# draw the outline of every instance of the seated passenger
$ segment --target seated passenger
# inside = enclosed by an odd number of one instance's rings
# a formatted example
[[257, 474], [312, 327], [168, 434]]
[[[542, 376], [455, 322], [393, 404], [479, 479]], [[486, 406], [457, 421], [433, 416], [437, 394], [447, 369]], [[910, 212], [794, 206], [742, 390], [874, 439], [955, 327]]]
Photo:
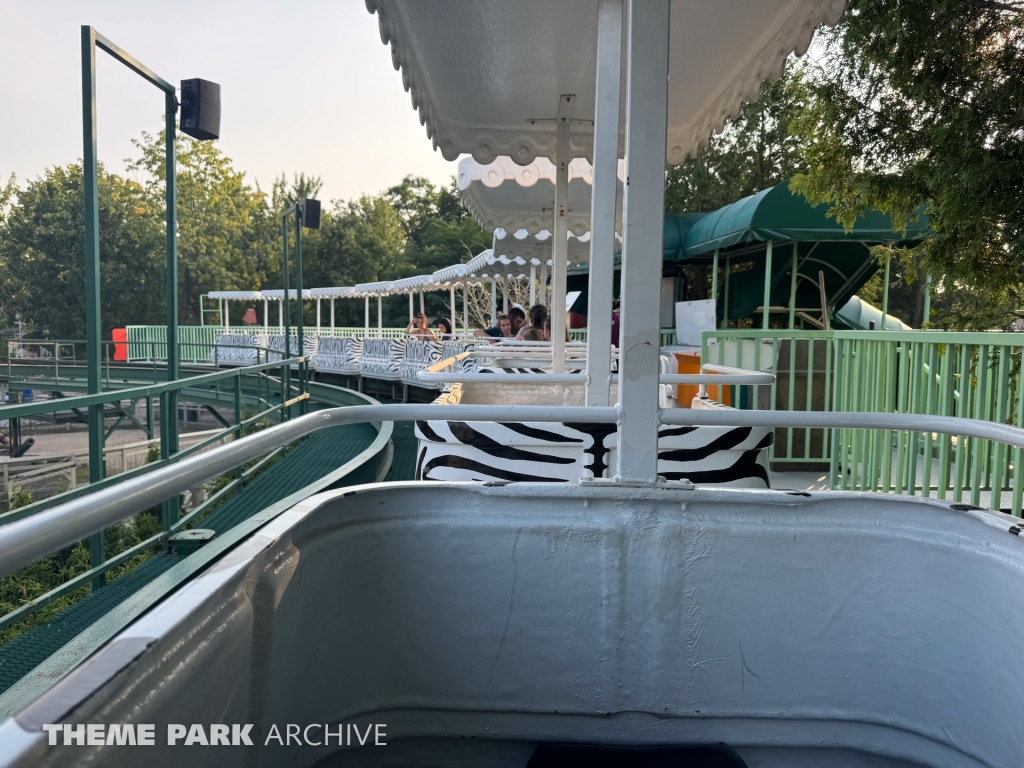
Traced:
[[[525, 313], [520, 307], [513, 307], [508, 314], [499, 316], [497, 325], [491, 328], [474, 330], [474, 335], [480, 337], [488, 336], [494, 338], [513, 338], [525, 322]], [[503, 330], [501, 324], [503, 320], [508, 321], [509, 325], [508, 334]]]
[[521, 337], [516, 337], [526, 341], [544, 341], [545, 339], [543, 331], [541, 329], [533, 327], [527, 327], [521, 330]]
[[520, 328], [516, 338], [526, 341], [525, 332], [531, 328], [542, 331], [544, 319], [548, 316], [548, 311], [545, 305], [541, 304], [536, 304], [531, 307], [529, 314], [529, 323]]
[[432, 330], [428, 326], [426, 314], [420, 313], [407, 325], [406, 334], [413, 336], [420, 340], [431, 341], [435, 341], [436, 338]]
[[454, 339], [455, 335], [452, 321], [448, 318], [442, 317], [438, 319], [439, 332], [438, 333], [440, 340], [445, 341]]

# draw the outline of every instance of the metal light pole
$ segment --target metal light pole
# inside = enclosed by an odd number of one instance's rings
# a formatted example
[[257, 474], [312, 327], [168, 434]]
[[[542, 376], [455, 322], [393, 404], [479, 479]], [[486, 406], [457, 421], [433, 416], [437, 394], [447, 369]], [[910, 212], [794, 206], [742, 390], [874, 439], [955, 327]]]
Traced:
[[[85, 238], [87, 369], [89, 395], [101, 392], [101, 322], [96, 86], [96, 49], [100, 48], [164, 92], [166, 148], [165, 175], [166, 221], [167, 373], [169, 381], [179, 377], [177, 334], [177, 286], [175, 119], [177, 104], [174, 86], [87, 25], [81, 28], [83, 119], [83, 175]], [[89, 409], [89, 454], [90, 482], [99, 482], [104, 476], [103, 456], [104, 438], [103, 405], [91, 405]], [[165, 409], [161, 432], [161, 452], [163, 459], [178, 450], [177, 393], [166, 393], [164, 400]], [[91, 565], [95, 567], [104, 562], [103, 534], [96, 534], [91, 539]], [[101, 575], [93, 581], [93, 588], [102, 586], [105, 579]], [[168, 525], [165, 505], [165, 530]]]
[[[284, 304], [286, 320], [285, 331], [285, 358], [290, 357], [290, 335], [289, 294], [290, 289], [288, 257], [288, 233], [287, 220], [289, 216], [294, 215], [297, 297], [297, 356], [302, 357], [304, 353], [304, 324], [303, 315], [301, 234], [303, 226], [312, 229], [320, 229], [320, 201], [313, 199], [304, 199], [285, 210], [281, 216], [282, 224], [283, 252]], [[286, 392], [290, 392], [290, 365], [285, 367], [286, 385]]]
[[[179, 104], [175, 94], [175, 87], [88, 25], [83, 25], [81, 31], [83, 117], [83, 182], [85, 238], [86, 314], [88, 394], [98, 394], [101, 390], [101, 360], [102, 354], [98, 185], [96, 80], [96, 48], [101, 49], [162, 91], [165, 105], [165, 147], [167, 374], [168, 382], [180, 377], [178, 332], [176, 181], [176, 131], [175, 118]], [[183, 86], [204, 87], [205, 114], [201, 122], [199, 103], [184, 98], [192, 124], [183, 119], [182, 131], [202, 140], [219, 137], [219, 85], [202, 81], [183, 81]], [[90, 483], [102, 480], [104, 475], [103, 456], [104, 436], [103, 405], [89, 406], [89, 451]], [[177, 392], [167, 392], [161, 395], [161, 458], [165, 459], [178, 451]], [[103, 535], [98, 533], [91, 538], [91, 563], [94, 568], [104, 562]], [[177, 500], [173, 498], [163, 505], [163, 526], [166, 531], [178, 516]], [[93, 581], [94, 588], [102, 586], [104, 577], [100, 576]]]

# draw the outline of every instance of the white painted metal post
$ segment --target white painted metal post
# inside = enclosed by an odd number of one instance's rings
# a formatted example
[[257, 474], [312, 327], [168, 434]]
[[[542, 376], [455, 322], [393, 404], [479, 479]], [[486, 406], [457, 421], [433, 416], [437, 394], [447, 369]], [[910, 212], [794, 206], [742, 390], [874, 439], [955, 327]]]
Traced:
[[383, 337], [382, 327], [382, 296], [378, 294], [377, 299], [377, 323], [378, 339]]
[[408, 296], [409, 312], [409, 321], [411, 322], [414, 318], [414, 292], [410, 291]]
[[762, 330], [768, 330], [769, 326], [769, 310], [772, 266], [773, 246], [773, 242], [770, 238], [767, 242], [763, 299], [763, 307]]
[[229, 308], [228, 300], [223, 298], [222, 302], [223, 310], [222, 314], [223, 316], [223, 324], [226, 332], [230, 330], [230, 321], [228, 312]]
[[269, 320], [268, 316], [269, 306], [269, 302], [266, 298], [263, 301], [264, 313], [263, 311], [264, 330], [267, 331], [269, 327]]
[[420, 311], [422, 314], [426, 314], [425, 307], [425, 298], [424, 291], [420, 289], [419, 293], [419, 297]]
[[567, 220], [568, 212], [568, 169], [571, 158], [569, 141], [570, 135], [571, 116], [575, 101], [575, 95], [560, 95], [556, 120], [556, 175], [552, 259], [551, 335], [552, 345], [552, 371], [556, 374], [565, 372], [566, 301], [568, 238]]
[[530, 282], [529, 301], [531, 309], [536, 303], [536, 265], [530, 263]]
[[321, 299], [317, 297], [316, 302], [316, 323], [317, 331], [319, 332], [321, 328]]
[[469, 327], [468, 320], [469, 316], [468, 309], [468, 297], [467, 282], [463, 282], [463, 328], [465, 333], [469, 334]]
[[364, 297], [364, 336], [369, 337], [370, 318], [369, 299], [368, 295]]
[[457, 312], [456, 303], [455, 286], [450, 284], [450, 314], [449, 319], [451, 320], [452, 326], [451, 330], [454, 334], [456, 332]]
[[789, 306], [788, 329], [793, 330], [795, 326], [795, 308], [796, 302], [797, 280], [799, 252], [798, 243], [794, 241], [791, 268], [791, 278]]
[[283, 299], [278, 299], [279, 310], [278, 314], [279, 320], [279, 330], [283, 331], [284, 326], [283, 319]]
[[539, 285], [540, 297], [540, 303], [545, 305], [550, 312], [550, 305], [547, 296], [547, 279], [548, 271], [547, 260], [545, 260], [541, 266]]
[[657, 482], [660, 351], [660, 295], [662, 268], [664, 200], [664, 179], [666, 159], [670, 0], [629, 0], [626, 135], [627, 184], [623, 203], [622, 300], [621, 306], [619, 402], [621, 413], [618, 429], [617, 468], [619, 482], [650, 484]]
[[509, 293], [508, 284], [509, 276], [505, 274], [502, 279], [503, 287], [503, 314], [508, 314], [509, 310]]
[[497, 309], [496, 286], [496, 277], [492, 276], [491, 283], [491, 327], [497, 326]]
[[331, 297], [330, 304], [330, 327], [333, 332], [335, 325], [335, 299]]
[[619, 100], [621, 73], [622, 0], [601, 0], [599, 11], [595, 99], [592, 202], [589, 279], [589, 300], [587, 330], [587, 355], [586, 406], [607, 406], [609, 402], [609, 377], [611, 366], [611, 337], [614, 259], [615, 215], [619, 128]]

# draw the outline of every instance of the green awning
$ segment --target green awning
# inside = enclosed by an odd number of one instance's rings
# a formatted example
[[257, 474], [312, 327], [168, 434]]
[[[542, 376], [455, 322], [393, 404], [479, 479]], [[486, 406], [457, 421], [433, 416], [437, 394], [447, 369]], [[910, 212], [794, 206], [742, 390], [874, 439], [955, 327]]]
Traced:
[[[894, 232], [890, 215], [872, 209], [859, 219], [851, 232], [847, 233], [839, 223], [827, 215], [828, 205], [811, 206], [801, 195], [790, 192], [787, 181], [706, 214], [666, 214], [665, 235], [665, 258], [681, 260], [710, 255], [717, 249], [722, 250], [751, 243], [768, 241], [827, 242], [855, 242], [876, 243], [924, 239], [929, 233], [927, 218], [922, 205], [918, 219], [908, 224], [907, 232]], [[680, 243], [678, 235], [679, 230], [685, 232]], [[670, 244], [678, 244], [670, 253]]]

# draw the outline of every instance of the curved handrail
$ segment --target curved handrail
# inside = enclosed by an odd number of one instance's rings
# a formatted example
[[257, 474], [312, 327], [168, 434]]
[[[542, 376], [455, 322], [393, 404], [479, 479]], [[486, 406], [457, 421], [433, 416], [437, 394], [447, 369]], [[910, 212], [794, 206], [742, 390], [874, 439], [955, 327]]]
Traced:
[[[132, 480], [13, 523], [0, 530], [0, 575], [5, 575], [213, 477], [316, 430], [350, 423], [374, 421], [411, 421], [427, 419], [504, 422], [618, 423], [623, 416], [619, 407], [402, 404], [336, 408], [310, 414], [155, 471], [145, 477]], [[685, 409], [664, 409], [659, 412], [661, 424], [690, 426], [795, 427], [929, 431], [991, 440], [1024, 449], [1024, 429], [970, 419], [902, 414], [756, 411]]]

